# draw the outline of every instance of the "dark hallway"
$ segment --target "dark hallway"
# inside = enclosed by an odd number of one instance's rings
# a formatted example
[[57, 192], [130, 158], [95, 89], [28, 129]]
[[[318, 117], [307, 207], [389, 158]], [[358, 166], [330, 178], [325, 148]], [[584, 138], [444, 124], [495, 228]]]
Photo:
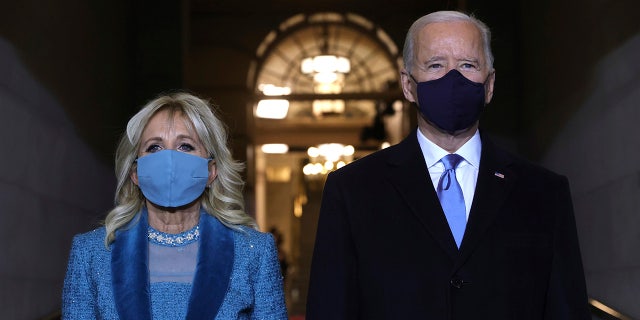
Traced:
[[[633, 132], [640, 115], [640, 67], [634, 62], [640, 54], [640, 22], [637, 1], [513, 1], [499, 4], [470, 0], [386, 1], [214, 1], [202, 0], [157, 2], [143, 1], [24, 1], [8, 4], [0, 17], [0, 101], [6, 145], [0, 161], [0, 238], [8, 245], [0, 263], [0, 319], [38, 319], [59, 309], [62, 286], [72, 235], [96, 228], [113, 204], [114, 183], [113, 160], [116, 144], [129, 118], [145, 102], [162, 92], [184, 89], [210, 99], [221, 108], [225, 122], [229, 125], [234, 156], [247, 163], [245, 197], [248, 210], [258, 221], [263, 232], [277, 225], [289, 263], [285, 290], [291, 316], [304, 313], [308, 272], [320, 197], [321, 181], [304, 178], [303, 165], [311, 161], [306, 148], [328, 142], [355, 145], [355, 159], [377, 149], [380, 139], [362, 139], [363, 131], [372, 136], [376, 117], [395, 108], [397, 118], [385, 117], [388, 141], [395, 143], [415, 126], [415, 113], [394, 84], [398, 76], [398, 61], [408, 26], [418, 17], [435, 10], [456, 9], [473, 13], [492, 27], [496, 74], [495, 96], [480, 122], [495, 141], [566, 176], [570, 179], [589, 296], [633, 318], [640, 318], [640, 254], [637, 249], [640, 244], [640, 143]], [[338, 109], [324, 110], [324, 122], [310, 125], [313, 84], [295, 68], [311, 45], [297, 48], [290, 39], [310, 40], [315, 31], [314, 16], [344, 37], [335, 43], [362, 41], [363, 48], [353, 54], [351, 72], [360, 76], [344, 80], [344, 90], [331, 97], [359, 101], [344, 107], [352, 112], [342, 118], [334, 116]], [[257, 101], [269, 97], [258, 87], [265, 80], [289, 77], [297, 86], [290, 98], [290, 112], [299, 116], [281, 121], [256, 118]], [[284, 155], [261, 152], [262, 144], [287, 143], [290, 151]]]

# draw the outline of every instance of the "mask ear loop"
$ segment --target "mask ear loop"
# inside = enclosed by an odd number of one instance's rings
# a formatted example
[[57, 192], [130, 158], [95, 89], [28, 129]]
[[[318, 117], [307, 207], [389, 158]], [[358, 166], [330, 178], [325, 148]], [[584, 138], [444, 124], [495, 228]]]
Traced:
[[[209, 159], [208, 157], [207, 159], [209, 164], [212, 161], [214, 161], [213, 165], [217, 165], [217, 163], [215, 161], [215, 157], [214, 155], [210, 155]], [[207, 185], [206, 184], [206, 188], [211, 189], [213, 186], [213, 181], [211, 184]], [[215, 182], [215, 179], [214, 180]]]
[[[417, 85], [419, 84], [419, 83], [411, 73], [404, 71], [401, 72], [406, 75]], [[412, 104], [417, 108], [419, 108], [418, 103], [416, 98], [416, 101], [410, 103]]]
[[401, 72], [404, 74], [410, 77], [410, 79], [414, 81], [415, 84], [418, 84], [419, 83], [411, 73], [407, 72]]

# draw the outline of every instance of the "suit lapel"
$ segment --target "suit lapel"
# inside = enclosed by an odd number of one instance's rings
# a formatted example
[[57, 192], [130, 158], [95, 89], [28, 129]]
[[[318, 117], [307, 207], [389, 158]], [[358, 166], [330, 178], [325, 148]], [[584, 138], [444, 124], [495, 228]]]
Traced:
[[414, 129], [411, 134], [397, 146], [398, 150], [390, 152], [389, 163], [388, 179], [411, 209], [412, 213], [433, 238], [437, 241], [442, 249], [454, 260], [458, 258], [458, 250], [431, 181], [425, 161], [417, 140], [417, 133]]
[[191, 294], [188, 311], [186, 319], [211, 319], [215, 318], [224, 299], [230, 282], [234, 259], [234, 250], [233, 231], [225, 226], [215, 218], [202, 211], [201, 216], [200, 227], [201, 231], [200, 246], [198, 254], [198, 261]]
[[475, 194], [463, 241], [460, 250], [460, 256], [456, 263], [455, 269], [459, 268], [471, 254], [489, 228], [493, 223], [500, 209], [517, 179], [517, 175], [509, 166], [512, 161], [508, 155], [498, 150], [494, 146], [484, 134], [482, 137], [482, 152]]
[[116, 233], [116, 238], [112, 245], [111, 265], [112, 271], [112, 282], [114, 299], [119, 318], [124, 319], [132, 319], [151, 320], [152, 318], [149, 288], [148, 265], [147, 213], [145, 207], [141, 212], [126, 226]]

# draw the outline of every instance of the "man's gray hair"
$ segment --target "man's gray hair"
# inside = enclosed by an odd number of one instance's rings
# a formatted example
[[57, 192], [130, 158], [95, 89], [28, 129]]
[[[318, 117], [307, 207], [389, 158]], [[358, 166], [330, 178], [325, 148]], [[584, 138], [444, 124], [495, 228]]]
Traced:
[[437, 11], [423, 16], [414, 22], [407, 33], [403, 50], [403, 59], [404, 67], [407, 72], [411, 72], [415, 61], [415, 55], [414, 46], [417, 33], [430, 23], [442, 22], [465, 21], [471, 22], [478, 28], [481, 33], [486, 64], [489, 70], [492, 70], [494, 61], [491, 49], [491, 33], [487, 25], [483, 22], [479, 20], [472, 15], [468, 15], [457, 11]]

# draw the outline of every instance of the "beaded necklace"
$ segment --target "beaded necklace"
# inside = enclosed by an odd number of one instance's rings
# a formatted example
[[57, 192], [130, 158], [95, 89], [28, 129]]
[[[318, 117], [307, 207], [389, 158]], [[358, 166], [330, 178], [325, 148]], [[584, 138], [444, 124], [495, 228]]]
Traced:
[[173, 247], [184, 246], [195, 242], [199, 240], [200, 237], [199, 226], [198, 224], [191, 229], [178, 234], [172, 234], [161, 232], [155, 229], [150, 226], [148, 228], [148, 238], [150, 242], [156, 244], [160, 245]]

